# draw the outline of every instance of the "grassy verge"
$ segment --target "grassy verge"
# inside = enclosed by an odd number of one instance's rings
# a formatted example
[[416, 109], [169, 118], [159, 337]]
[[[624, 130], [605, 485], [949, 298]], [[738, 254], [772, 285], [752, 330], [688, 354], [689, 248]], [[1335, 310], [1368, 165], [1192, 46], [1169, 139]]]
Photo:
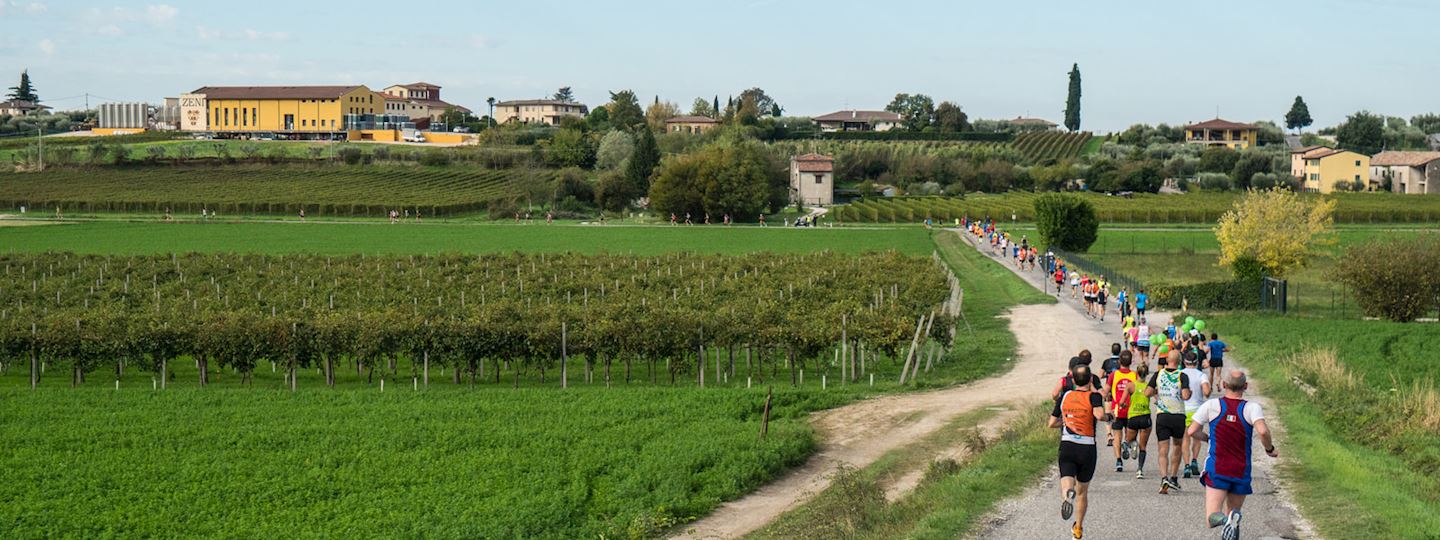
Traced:
[[[943, 429], [916, 444], [892, 451], [865, 469], [837, 471], [833, 484], [807, 504], [788, 513], [750, 537], [759, 539], [778, 538], [815, 539], [826, 538], [880, 539], [889, 538], [954, 538], [973, 533], [980, 519], [1002, 501], [1023, 491], [1029, 484], [1016, 480], [1033, 478], [1047, 469], [1054, 458], [1054, 432], [1044, 427], [1045, 408], [1036, 406], [994, 440], [985, 440], [964, 430], [986, 416], [983, 412], [962, 416]], [[963, 443], [970, 454], [960, 462], [946, 459], [930, 463], [918, 487], [897, 501], [886, 502], [883, 485], [901, 465], [913, 465], [916, 459], [932, 455], [938, 445]]]
[[1286, 470], [1302, 511], [1327, 538], [1433, 538], [1440, 527], [1440, 431], [1437, 427], [1433, 381], [1440, 372], [1431, 352], [1440, 348], [1440, 336], [1432, 327], [1383, 322], [1303, 319], [1254, 315], [1232, 315], [1215, 318], [1266, 394], [1277, 404], [1287, 430], [1282, 450], [1291, 456]]

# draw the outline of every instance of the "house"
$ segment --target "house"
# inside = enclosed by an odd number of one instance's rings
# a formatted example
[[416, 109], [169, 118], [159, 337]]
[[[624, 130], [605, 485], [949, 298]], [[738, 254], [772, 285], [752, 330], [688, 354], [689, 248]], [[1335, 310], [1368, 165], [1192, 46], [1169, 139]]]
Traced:
[[1219, 146], [1224, 146], [1235, 150], [1239, 150], [1258, 145], [1259, 128], [1255, 125], [1232, 122], [1216, 118], [1216, 119], [1196, 124], [1185, 126], [1185, 139], [1187, 143]]
[[[405, 101], [402, 106], [397, 101], [393, 102], [388, 97], [386, 101], [386, 110], [384, 114], [393, 115], [405, 115], [414, 120], [425, 118], [434, 121], [441, 121], [444, 114], [449, 110], [455, 110], [465, 114], [470, 114], [471, 110], [462, 106], [451, 104], [440, 99], [440, 86], [424, 82], [418, 82], [407, 84], [390, 86], [384, 89], [383, 93]], [[396, 106], [391, 110], [392, 102]]]
[[534, 100], [516, 100], [499, 102], [494, 105], [494, 117], [497, 122], [502, 123], [514, 121], [524, 123], [530, 123], [559, 126], [564, 117], [582, 118], [589, 113], [588, 106], [576, 102], [550, 99], [536, 99]]
[[719, 126], [719, 121], [713, 118], [702, 116], [679, 116], [666, 120], [665, 125], [666, 132], [673, 133], [699, 134]]
[[894, 128], [900, 123], [901, 119], [899, 114], [887, 111], [843, 110], [812, 118], [812, 120], [822, 132], [857, 131], [888, 131]]
[[20, 116], [41, 113], [52, 108], [35, 102], [20, 100], [9, 100], [0, 103], [0, 116]]
[[1045, 131], [1057, 129], [1057, 124], [1044, 119], [1018, 117], [1007, 122], [1011, 126], [1019, 131]]
[[1339, 183], [1355, 183], [1368, 187], [1370, 160], [1368, 156], [1351, 151], [1325, 148], [1311, 151], [1303, 156], [1305, 168], [1302, 178], [1302, 184], [1305, 191], [1324, 193], [1334, 192]]
[[1385, 151], [1374, 156], [1370, 163], [1370, 184], [1382, 186], [1388, 178], [1392, 192], [1408, 194], [1440, 194], [1440, 152]]
[[1305, 155], [1314, 152], [1322, 150], [1332, 150], [1327, 146], [1311, 145], [1309, 146], [1304, 146], [1292, 149], [1291, 154], [1291, 176], [1298, 179], [1303, 179], [1305, 176]]
[[828, 206], [834, 203], [834, 159], [830, 156], [812, 153], [791, 157], [790, 168], [790, 198], [792, 203], [801, 206]]

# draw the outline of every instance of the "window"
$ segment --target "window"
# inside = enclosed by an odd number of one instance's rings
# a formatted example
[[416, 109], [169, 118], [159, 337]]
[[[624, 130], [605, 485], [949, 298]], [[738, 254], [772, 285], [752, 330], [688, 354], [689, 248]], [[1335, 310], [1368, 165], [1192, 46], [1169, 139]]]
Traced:
[[1357, 160], [1356, 159], [1355, 164], [1356, 167], [1360, 167], [1361, 165], [1361, 161]]
[[815, 183], [818, 184], [822, 184], [824, 179], [824, 175], [822, 174], [816, 174], [815, 177]]

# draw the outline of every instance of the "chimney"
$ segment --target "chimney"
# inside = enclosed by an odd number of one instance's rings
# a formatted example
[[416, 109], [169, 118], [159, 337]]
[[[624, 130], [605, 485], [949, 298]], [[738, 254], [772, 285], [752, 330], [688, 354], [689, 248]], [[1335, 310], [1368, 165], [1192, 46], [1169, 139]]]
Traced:
[[851, 111], [852, 116], [852, 120], [853, 119], [857, 118], [858, 111], [854, 110]]

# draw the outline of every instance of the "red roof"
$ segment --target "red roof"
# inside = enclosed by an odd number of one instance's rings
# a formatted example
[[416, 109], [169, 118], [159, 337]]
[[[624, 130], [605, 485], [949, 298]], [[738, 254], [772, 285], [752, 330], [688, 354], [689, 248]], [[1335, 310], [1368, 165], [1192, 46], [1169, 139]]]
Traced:
[[819, 122], [876, 122], [880, 121], [893, 122], [899, 122], [901, 118], [899, 114], [887, 111], [843, 110], [812, 118], [812, 120]]
[[1252, 130], [1259, 129], [1255, 125], [1232, 122], [1217, 118], [1212, 120], [1187, 126], [1183, 129], [1191, 130], [1198, 129], [1225, 130]]
[[1373, 156], [1371, 164], [1374, 166], [1398, 166], [1421, 167], [1433, 161], [1440, 160], [1440, 152], [1391, 151], [1385, 151]]
[[834, 159], [829, 156], [813, 153], [809, 153], [792, 158], [799, 172], [813, 173], [818, 172], [832, 172]]
[[694, 124], [717, 124], [719, 120], [704, 116], [678, 116], [666, 120], [667, 124], [673, 123]]

